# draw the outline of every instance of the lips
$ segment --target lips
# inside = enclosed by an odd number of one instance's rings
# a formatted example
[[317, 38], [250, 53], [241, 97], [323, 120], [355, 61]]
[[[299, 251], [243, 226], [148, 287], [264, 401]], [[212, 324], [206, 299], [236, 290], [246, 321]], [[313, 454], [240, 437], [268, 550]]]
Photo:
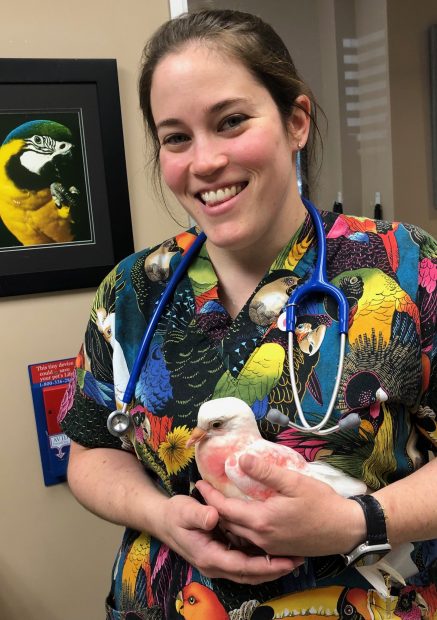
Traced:
[[206, 205], [211, 206], [222, 203], [237, 195], [247, 186], [247, 182], [222, 187], [216, 190], [213, 190], [201, 192], [195, 195]]

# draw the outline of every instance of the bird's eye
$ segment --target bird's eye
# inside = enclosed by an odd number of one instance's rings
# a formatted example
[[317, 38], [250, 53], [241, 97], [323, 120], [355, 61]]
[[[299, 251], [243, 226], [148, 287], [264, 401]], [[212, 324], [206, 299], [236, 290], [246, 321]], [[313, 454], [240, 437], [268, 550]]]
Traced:
[[196, 601], [195, 597], [191, 595], [190, 597], [189, 595], [188, 602], [190, 605], [194, 605]]
[[66, 148], [66, 143], [61, 143], [59, 146], [60, 149], [62, 150]]
[[353, 284], [357, 283], [358, 281], [358, 280], [357, 276], [352, 276], [350, 279], [350, 283]]
[[352, 616], [352, 615], [354, 612], [354, 608], [352, 605], [348, 604], [347, 603], [343, 610], [343, 611], [346, 616]]
[[222, 426], [222, 422], [218, 420], [214, 421], [213, 421], [211, 426], [213, 427], [211, 428], [220, 428]]
[[36, 135], [33, 137], [33, 141], [36, 143], [34, 144], [40, 144], [42, 143], [42, 139], [41, 136]]

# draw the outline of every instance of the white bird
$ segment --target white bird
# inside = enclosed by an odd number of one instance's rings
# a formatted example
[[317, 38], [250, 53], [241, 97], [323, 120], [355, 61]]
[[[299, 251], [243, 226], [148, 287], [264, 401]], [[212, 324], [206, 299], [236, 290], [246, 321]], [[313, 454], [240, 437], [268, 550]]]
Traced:
[[[239, 466], [239, 458], [244, 454], [251, 454], [270, 463], [317, 479], [329, 485], [339, 494], [345, 497], [366, 493], [368, 488], [365, 483], [321, 461], [308, 462], [294, 449], [265, 440], [261, 436], [252, 410], [244, 401], [233, 397], [226, 397], [205, 402], [199, 409], [197, 424], [187, 443], [187, 447], [195, 445], [195, 459], [201, 477], [228, 497], [263, 500], [275, 494], [274, 490], [245, 474]], [[382, 596], [389, 596], [389, 592], [383, 574], [388, 574], [397, 581], [405, 585], [405, 579], [418, 571], [410, 556], [413, 546], [410, 542], [397, 547], [376, 564], [369, 566], [357, 566], [356, 568]]]
[[345, 497], [365, 493], [367, 489], [366, 484], [321, 461], [307, 462], [301, 454], [289, 447], [265, 440], [261, 437], [252, 409], [243, 401], [232, 396], [208, 401], [201, 405], [198, 414], [197, 426], [193, 431], [187, 445], [195, 445], [195, 457], [199, 472], [202, 477], [226, 496], [263, 500], [276, 493], [272, 489], [246, 475], [239, 467], [239, 458], [244, 454], [252, 454], [272, 464], [313, 477], [328, 484], [338, 493]]

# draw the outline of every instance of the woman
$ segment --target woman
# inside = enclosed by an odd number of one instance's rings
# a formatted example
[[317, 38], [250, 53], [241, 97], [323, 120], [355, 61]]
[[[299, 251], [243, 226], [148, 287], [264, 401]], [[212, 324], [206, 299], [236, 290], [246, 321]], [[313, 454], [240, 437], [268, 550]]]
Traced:
[[[436, 285], [436, 241], [414, 226], [322, 213], [328, 244], [328, 277], [347, 294], [350, 307], [348, 346], [335, 415], [359, 413], [359, 426], [321, 437], [271, 425], [265, 414], [275, 407], [294, 420], [297, 414], [290, 388], [286, 336], [277, 323], [291, 290], [311, 275], [317, 251], [312, 223], [299, 195], [296, 178], [296, 155], [314, 136], [316, 106], [277, 34], [257, 17], [233, 11], [203, 11], [165, 23], [146, 46], [140, 82], [140, 103], [156, 149], [156, 162], [166, 184], [208, 239], [180, 282], [157, 327], [130, 407], [133, 430], [118, 440], [106, 430], [108, 412], [119, 407], [143, 331], [168, 278], [199, 229], [194, 229], [124, 260], [103, 282], [95, 298], [75, 379], [65, 400], [61, 424], [72, 440], [68, 484], [79, 501], [97, 515], [128, 527], [115, 563], [107, 618], [277, 618], [289, 615], [317, 618], [335, 614], [343, 618], [435, 617], [437, 607], [436, 576], [437, 494], [433, 491], [437, 465], [428, 455], [437, 445], [435, 345]], [[323, 460], [366, 482], [370, 495], [357, 500], [343, 498], [322, 482], [248, 457], [239, 460], [244, 472], [276, 491], [264, 503], [226, 497], [203, 480], [196, 484], [204, 499], [192, 492], [199, 477], [192, 448], [186, 445], [202, 402], [225, 396], [237, 396], [251, 407], [263, 437], [298, 450], [308, 461]], [[337, 313], [328, 300], [316, 296], [299, 307], [294, 369], [303, 406], [317, 419], [326, 408], [336, 371], [331, 356], [337, 340]], [[346, 567], [342, 557], [383, 531], [394, 547], [414, 541], [408, 561], [409, 585], [387, 580], [387, 595], [382, 597], [354, 567]], [[232, 545], [220, 532], [260, 548]]]

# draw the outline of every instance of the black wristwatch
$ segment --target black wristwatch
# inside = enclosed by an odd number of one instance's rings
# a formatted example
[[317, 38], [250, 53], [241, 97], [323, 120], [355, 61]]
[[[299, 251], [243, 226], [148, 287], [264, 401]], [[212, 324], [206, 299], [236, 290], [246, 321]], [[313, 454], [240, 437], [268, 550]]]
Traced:
[[349, 498], [359, 503], [364, 512], [367, 529], [367, 533], [366, 540], [347, 554], [343, 554], [343, 556], [346, 566], [361, 565], [370, 565], [374, 564], [392, 550], [387, 536], [386, 519], [382, 506], [374, 496], [370, 495], [357, 495]]

